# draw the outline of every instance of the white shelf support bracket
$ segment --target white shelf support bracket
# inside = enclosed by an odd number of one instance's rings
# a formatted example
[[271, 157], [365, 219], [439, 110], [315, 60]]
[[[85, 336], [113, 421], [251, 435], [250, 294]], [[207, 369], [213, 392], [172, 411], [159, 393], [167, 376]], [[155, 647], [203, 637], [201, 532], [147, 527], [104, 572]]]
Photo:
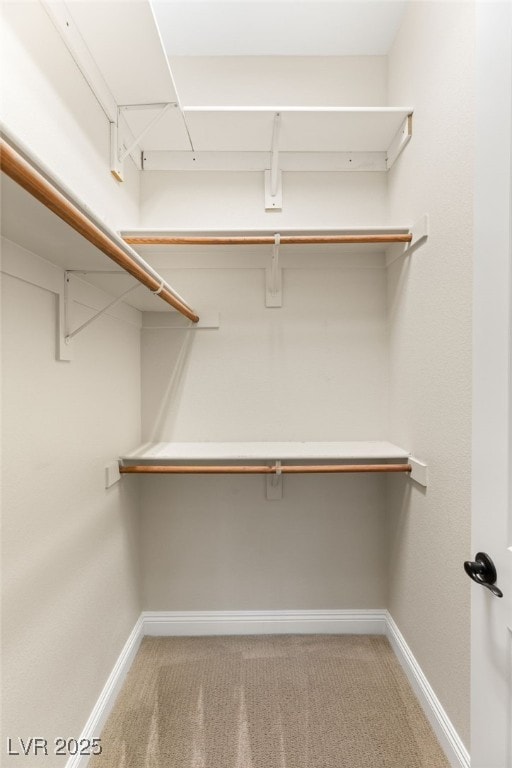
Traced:
[[[86, 321], [71, 331], [71, 317], [73, 300], [72, 283], [71, 279], [72, 273], [67, 270], [64, 275], [64, 316], [63, 320], [64, 328], [64, 344], [69, 347], [72, 339], [97, 319], [107, 312], [111, 308], [121, 302], [125, 296], [132, 292], [140, 286], [138, 282], [106, 305]], [[63, 359], [71, 359], [69, 358], [60, 358]]]
[[281, 468], [281, 460], [275, 460], [275, 473], [267, 475], [266, 480], [266, 496], [267, 500], [278, 500], [282, 499], [283, 489], [283, 478]]
[[117, 181], [122, 182], [124, 181], [123, 172], [123, 164], [120, 160], [119, 124], [119, 111], [115, 122], [110, 122], [110, 167], [111, 173]]
[[410, 475], [410, 479], [411, 479], [423, 487], [427, 487], [428, 481], [428, 468], [427, 464], [412, 456], [410, 456], [408, 461], [412, 468]]
[[[160, 104], [146, 104], [123, 106], [118, 107], [116, 122], [111, 122], [111, 174], [120, 182], [124, 181], [123, 174], [123, 168], [125, 159], [130, 155], [146, 135], [161, 119], [170, 107], [177, 107], [176, 102], [171, 102]], [[137, 109], [142, 110], [159, 108], [158, 112], [153, 118], [136, 137], [132, 137], [132, 141], [126, 147], [121, 141], [119, 125], [121, 115], [124, 111]]]
[[401, 248], [391, 249], [386, 258], [386, 266], [388, 267], [399, 258], [405, 256], [409, 256], [418, 248], [425, 243], [429, 235], [429, 214], [423, 214], [413, 225], [409, 230], [412, 236], [412, 240]]
[[410, 250], [423, 243], [429, 236], [429, 214], [425, 214], [415, 222], [411, 229], [412, 239], [406, 250]]
[[105, 488], [108, 489], [121, 480], [121, 475], [119, 469], [119, 462], [115, 461], [105, 467]]
[[281, 119], [280, 113], [276, 113], [274, 119], [271, 156], [271, 167], [270, 171], [265, 171], [265, 210], [282, 210], [282, 173], [279, 167], [279, 138]]
[[386, 153], [386, 168], [389, 170], [410, 141], [412, 136], [412, 114], [409, 114], [403, 122], [399, 130], [393, 139]]
[[282, 269], [279, 265], [280, 234], [275, 234], [273, 248], [271, 266], [266, 268], [266, 307], [274, 308], [282, 306]]
[[66, 339], [68, 332], [68, 321], [70, 309], [69, 304], [71, 300], [69, 281], [69, 274], [64, 271], [64, 280], [62, 289], [58, 295], [58, 328], [57, 351], [57, 359], [60, 361], [71, 361], [73, 358], [72, 347], [68, 344]]

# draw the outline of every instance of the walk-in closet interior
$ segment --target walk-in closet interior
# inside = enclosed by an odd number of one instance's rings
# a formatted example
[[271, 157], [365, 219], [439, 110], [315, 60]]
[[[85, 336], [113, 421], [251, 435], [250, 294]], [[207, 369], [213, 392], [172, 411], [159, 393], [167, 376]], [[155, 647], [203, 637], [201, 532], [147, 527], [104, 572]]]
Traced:
[[[89, 758], [68, 743], [56, 756], [53, 740], [100, 737], [144, 637], [299, 635], [350, 635], [386, 645], [437, 739], [440, 762], [380, 762], [393, 768], [470, 766], [470, 582], [461, 566], [471, 553], [471, 357], [473, 156], [475, 117], [475, 5], [470, 2], [55, 2], [3, 3], [2, 79], [3, 673], [5, 765], [85, 766]], [[300, 759], [284, 747], [281, 758], [233, 757], [233, 768], [364, 766], [341, 757]], [[179, 765], [170, 758], [135, 757], [121, 749], [116, 766]], [[18, 738], [47, 738], [49, 754], [24, 753]], [[215, 768], [218, 764], [196, 756], [182, 767]]]

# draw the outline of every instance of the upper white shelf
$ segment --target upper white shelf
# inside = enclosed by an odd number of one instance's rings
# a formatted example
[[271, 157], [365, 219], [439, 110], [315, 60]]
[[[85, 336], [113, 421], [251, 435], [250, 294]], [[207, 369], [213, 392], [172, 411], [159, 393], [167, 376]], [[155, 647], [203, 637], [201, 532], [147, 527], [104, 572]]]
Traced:
[[111, 122], [111, 169], [118, 181], [123, 178], [123, 163], [129, 153], [138, 167], [147, 170], [229, 170], [251, 171], [272, 169], [272, 197], [276, 197], [277, 170], [317, 171], [336, 170], [384, 171], [389, 169], [411, 137], [413, 108], [408, 106], [371, 107], [251, 105], [182, 105], [150, 2], [128, 3], [54, 3], [44, 0], [44, 5]]
[[409, 455], [407, 451], [391, 443], [383, 441], [373, 441], [353, 442], [342, 442], [170, 442], [146, 443], [135, 450], [122, 456], [121, 459], [125, 464], [142, 462], [153, 463], [188, 461], [188, 462], [215, 461], [317, 460], [376, 460], [406, 460]]
[[324, 107], [281, 107], [277, 106], [259, 107], [206, 107], [195, 106], [182, 108], [195, 151], [250, 151], [269, 151], [272, 146], [275, 116], [280, 115], [279, 152], [386, 152], [403, 124], [413, 110], [408, 107], [376, 108]]
[[[168, 111], [162, 120], [176, 122], [174, 129], [157, 124], [144, 136], [142, 157], [144, 170], [231, 170], [252, 171], [269, 169], [272, 161], [276, 166], [278, 154], [280, 170], [317, 171], [364, 170], [387, 171], [412, 137], [412, 107], [282, 107], [186, 106], [177, 114], [176, 110]], [[191, 146], [187, 148], [179, 118], [181, 114]]]

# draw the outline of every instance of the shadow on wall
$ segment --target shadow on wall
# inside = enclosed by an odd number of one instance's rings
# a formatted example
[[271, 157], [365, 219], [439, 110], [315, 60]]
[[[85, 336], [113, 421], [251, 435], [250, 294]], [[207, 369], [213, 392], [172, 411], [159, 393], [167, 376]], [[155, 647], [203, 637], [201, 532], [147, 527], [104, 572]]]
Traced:
[[413, 494], [419, 494], [425, 498], [428, 489], [420, 486], [412, 480], [405, 483], [400, 482], [401, 478], [388, 477], [386, 486], [388, 517], [388, 558], [389, 584], [395, 583], [406, 576], [397, 571], [403, 563], [403, 555], [408, 543], [410, 534], [408, 529], [411, 524], [411, 512], [413, 500]]
[[146, 404], [143, 415], [143, 441], [156, 442], [163, 439], [170, 439], [178, 413], [181, 394], [183, 390], [192, 347], [194, 342], [195, 334], [187, 329], [144, 329], [146, 346], [150, 355], [155, 345], [159, 350], [158, 357], [159, 363], [157, 371], [152, 365], [150, 374], [143, 375], [143, 400]]
[[410, 279], [411, 259], [411, 248], [406, 255], [402, 255], [390, 263], [390, 267], [387, 271], [388, 287], [388, 300], [387, 304], [388, 310], [388, 325], [391, 326], [397, 322], [397, 318], [402, 308], [401, 306], [407, 293], [408, 280]]

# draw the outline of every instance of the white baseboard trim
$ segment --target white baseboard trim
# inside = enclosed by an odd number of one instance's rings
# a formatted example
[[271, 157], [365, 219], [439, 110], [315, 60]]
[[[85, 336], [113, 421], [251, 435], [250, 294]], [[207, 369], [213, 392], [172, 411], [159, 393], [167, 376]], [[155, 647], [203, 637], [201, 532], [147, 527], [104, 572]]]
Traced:
[[248, 611], [208, 611], [186, 612], [142, 612], [143, 635], [164, 636], [274, 634], [386, 634], [386, 610], [316, 610]]
[[448, 760], [453, 768], [470, 768], [470, 755], [440, 702], [391, 615], [387, 613], [386, 621], [387, 627], [387, 636], [396, 655], [443, 749]]
[[[143, 612], [134, 627], [81, 734], [81, 738], [88, 739], [99, 737], [138, 649], [143, 636], [247, 635], [252, 634], [359, 634], [386, 635], [450, 763], [453, 768], [470, 768], [469, 754], [392, 617], [386, 609], [370, 610], [199, 611], [183, 612]], [[89, 757], [73, 756], [69, 760], [65, 768], [86, 768]]]
[[[81, 734], [80, 739], [90, 740], [99, 737], [118, 695], [137, 652], [143, 636], [143, 623], [141, 615], [137, 621], [116, 662], [102, 691]], [[74, 755], [70, 757], [65, 768], [85, 768], [90, 758], [89, 756]]]

